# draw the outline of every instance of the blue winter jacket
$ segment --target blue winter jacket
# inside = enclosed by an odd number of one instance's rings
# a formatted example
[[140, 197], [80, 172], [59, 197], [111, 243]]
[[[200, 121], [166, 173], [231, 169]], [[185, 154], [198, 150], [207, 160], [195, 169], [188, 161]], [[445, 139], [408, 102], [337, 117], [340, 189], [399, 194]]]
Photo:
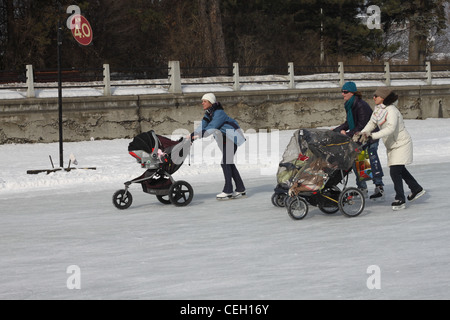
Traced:
[[210, 108], [206, 110], [200, 126], [194, 130], [194, 131], [191, 135], [191, 137], [198, 135], [202, 137], [206, 137], [214, 133], [216, 139], [217, 139], [218, 129], [224, 138], [225, 137], [229, 140], [234, 142], [238, 146], [242, 145], [246, 140], [240, 127], [237, 121], [226, 114], [223, 108], [219, 102], [213, 104]]

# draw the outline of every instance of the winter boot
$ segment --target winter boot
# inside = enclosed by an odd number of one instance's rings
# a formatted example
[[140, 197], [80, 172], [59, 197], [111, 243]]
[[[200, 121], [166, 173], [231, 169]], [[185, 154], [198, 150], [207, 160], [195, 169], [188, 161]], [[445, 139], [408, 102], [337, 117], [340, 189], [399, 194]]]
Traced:
[[393, 210], [396, 211], [401, 210], [406, 208], [405, 201], [401, 200], [395, 200], [391, 205]]
[[233, 191], [232, 198], [235, 199], [241, 198], [246, 196], [246, 191], [242, 191], [242, 192], [235, 191], [234, 193]]
[[234, 194], [231, 193], [227, 193], [223, 192], [219, 194], [216, 197], [217, 200], [227, 200], [232, 199], [232, 195]]
[[411, 194], [407, 196], [407, 198], [409, 201], [413, 201], [424, 195], [426, 192], [422, 187], [419, 191], [411, 193]]
[[380, 200], [384, 198], [384, 191], [383, 186], [379, 185], [377, 185], [374, 192], [370, 197], [371, 200]]

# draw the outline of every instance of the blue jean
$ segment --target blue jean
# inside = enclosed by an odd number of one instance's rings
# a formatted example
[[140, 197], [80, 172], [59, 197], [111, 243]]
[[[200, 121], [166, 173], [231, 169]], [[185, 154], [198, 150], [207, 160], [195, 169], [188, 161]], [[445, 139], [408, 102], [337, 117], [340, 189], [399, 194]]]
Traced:
[[[372, 173], [372, 180], [375, 185], [380, 186], [384, 186], [382, 179], [384, 175], [380, 161], [377, 153], [379, 144], [379, 140], [377, 140], [372, 142], [369, 146], [367, 150], [369, 154], [369, 160], [371, 165]], [[359, 181], [356, 169], [356, 165], [353, 163], [353, 170], [356, 175], [356, 181], [357, 187], [363, 189], [367, 189], [366, 181]]]

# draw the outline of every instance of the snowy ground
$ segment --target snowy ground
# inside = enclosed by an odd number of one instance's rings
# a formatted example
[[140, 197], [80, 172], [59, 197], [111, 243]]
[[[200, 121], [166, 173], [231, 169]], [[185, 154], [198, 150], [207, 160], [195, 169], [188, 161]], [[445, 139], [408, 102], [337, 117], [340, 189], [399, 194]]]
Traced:
[[[131, 186], [134, 201], [129, 209], [121, 211], [112, 206], [112, 194], [126, 182], [144, 172], [127, 153], [128, 140], [92, 141], [64, 144], [65, 166], [71, 153], [77, 157], [79, 167], [94, 167], [98, 169], [34, 175], [25, 174], [27, 170], [51, 168], [49, 154], [58, 163], [58, 144], [0, 145], [0, 197], [2, 222], [0, 226], [0, 299], [252, 299], [450, 299], [450, 293], [450, 225], [448, 189], [447, 185], [450, 148], [450, 119], [406, 120], [406, 125], [414, 139], [414, 164], [407, 167], [429, 193], [416, 202], [409, 203], [406, 210], [393, 212], [390, 207], [393, 196], [393, 186], [385, 167], [386, 200], [382, 202], [368, 202], [364, 211], [358, 218], [348, 218], [339, 213], [327, 216], [313, 206], [305, 219], [298, 221], [291, 220], [284, 209], [274, 207], [271, 203], [278, 161], [293, 131], [282, 131], [271, 135], [248, 133], [249, 143], [238, 153], [237, 162], [248, 191], [248, 198], [222, 202], [215, 200], [215, 195], [222, 190], [223, 178], [212, 141], [195, 141], [191, 156], [174, 176], [178, 180], [188, 181], [194, 188], [195, 195], [191, 204], [185, 207], [160, 204], [154, 196], [143, 193], [139, 185]], [[381, 143], [379, 151], [382, 163], [386, 164], [385, 148]], [[354, 185], [354, 176], [350, 175], [350, 183]], [[380, 286], [370, 290], [370, 284]]]

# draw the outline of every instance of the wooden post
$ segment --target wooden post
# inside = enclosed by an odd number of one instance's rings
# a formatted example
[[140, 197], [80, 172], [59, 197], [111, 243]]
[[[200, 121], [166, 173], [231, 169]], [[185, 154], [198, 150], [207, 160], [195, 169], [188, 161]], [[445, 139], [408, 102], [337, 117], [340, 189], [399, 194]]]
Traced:
[[233, 87], [234, 91], [240, 91], [239, 71], [239, 64], [237, 63], [233, 63], [233, 80], [234, 82]]
[[344, 72], [344, 63], [342, 62], [338, 62], [338, 66], [339, 80], [340, 87], [342, 87], [343, 86], [345, 81]]
[[103, 64], [103, 73], [104, 91], [104, 96], [111, 96], [111, 86], [110, 73], [110, 69], [109, 64]]
[[431, 67], [431, 63], [432, 62], [428, 61], [426, 63], [427, 80], [427, 85], [431, 85], [432, 83], [432, 78]]
[[289, 88], [291, 89], [295, 89], [295, 85], [294, 70], [294, 64], [293, 62], [289, 62], [288, 65], [289, 80], [290, 80], [289, 84]]
[[384, 70], [385, 82], [386, 86], [390, 86], [391, 85], [390, 68], [389, 62], [386, 61], [385, 64]]
[[33, 67], [32, 65], [27, 65], [26, 68], [27, 86], [27, 97], [30, 98], [35, 98], [34, 82]]
[[181, 78], [180, 65], [179, 61], [169, 61], [169, 79], [170, 85], [169, 92], [174, 93], [182, 93], [181, 82]]

